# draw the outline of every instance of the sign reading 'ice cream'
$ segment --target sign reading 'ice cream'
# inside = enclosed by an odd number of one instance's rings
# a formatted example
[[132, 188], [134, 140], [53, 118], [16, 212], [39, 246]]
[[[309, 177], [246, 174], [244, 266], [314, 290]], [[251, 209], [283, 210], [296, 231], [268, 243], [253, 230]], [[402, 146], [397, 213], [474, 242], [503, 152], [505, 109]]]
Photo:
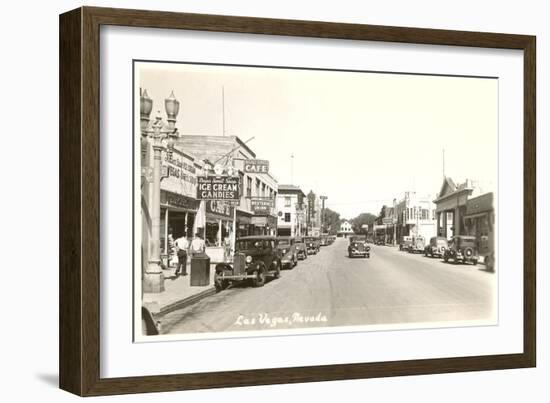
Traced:
[[240, 178], [236, 177], [222, 176], [219, 177], [215, 176], [201, 176], [197, 178], [197, 199], [202, 200], [238, 200], [240, 196]]

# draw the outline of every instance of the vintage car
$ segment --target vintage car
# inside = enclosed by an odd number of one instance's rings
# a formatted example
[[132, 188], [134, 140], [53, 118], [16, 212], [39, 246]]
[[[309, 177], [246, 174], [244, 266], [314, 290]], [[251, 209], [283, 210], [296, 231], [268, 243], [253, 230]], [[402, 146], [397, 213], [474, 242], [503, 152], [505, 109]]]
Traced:
[[297, 258], [300, 260], [304, 260], [307, 259], [308, 254], [307, 253], [307, 248], [303, 237], [295, 237], [295, 242]]
[[265, 284], [267, 277], [279, 278], [282, 265], [282, 256], [281, 251], [278, 247], [278, 239], [274, 236], [248, 236], [237, 239], [235, 246], [235, 252], [231, 263], [218, 263], [215, 268], [214, 283], [217, 291], [223, 290], [232, 283], [250, 280], [253, 286], [260, 287]]
[[282, 258], [281, 257], [282, 268], [291, 268], [295, 267], [298, 263], [297, 249], [294, 237], [283, 236], [277, 237], [278, 243], [278, 248], [281, 252]]
[[374, 242], [375, 245], [381, 245], [381, 246], [385, 245], [385, 235], [376, 235]]
[[423, 253], [425, 249], [425, 245], [426, 245], [424, 236], [419, 235], [415, 235], [417, 236], [412, 236], [412, 239], [410, 244], [407, 250], [410, 253]]
[[319, 247], [316, 238], [312, 236], [308, 236], [303, 238], [306, 246], [307, 254], [317, 254], [319, 251]]
[[320, 246], [327, 246], [328, 244], [328, 235], [323, 234], [323, 235], [320, 236]]
[[360, 256], [364, 258], [370, 258], [370, 247], [366, 241], [366, 236], [362, 235], [353, 235], [349, 237], [348, 256], [351, 258], [356, 256]]
[[402, 241], [399, 245], [399, 250], [404, 251], [408, 251], [412, 243], [412, 236], [403, 236]]
[[444, 252], [448, 247], [448, 243], [446, 237], [431, 237], [429, 243], [424, 250], [424, 254], [427, 258], [428, 256], [432, 257], [443, 257]]
[[336, 236], [334, 235], [329, 235], [328, 238], [328, 244], [330, 245], [334, 243], [336, 239]]
[[456, 264], [460, 262], [465, 263], [470, 262], [476, 265], [479, 259], [476, 243], [476, 238], [473, 236], [454, 236], [448, 244], [448, 248], [444, 250], [443, 258], [445, 262], [451, 261]]

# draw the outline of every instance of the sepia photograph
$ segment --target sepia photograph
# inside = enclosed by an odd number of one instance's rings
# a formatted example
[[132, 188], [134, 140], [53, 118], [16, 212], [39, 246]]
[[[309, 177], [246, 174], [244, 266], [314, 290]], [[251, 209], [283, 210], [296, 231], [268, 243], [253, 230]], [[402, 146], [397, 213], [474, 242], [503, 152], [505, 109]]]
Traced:
[[133, 60], [133, 207], [133, 228], [134, 342], [202, 339], [472, 326], [498, 325], [498, 217], [499, 77], [444, 75], [198, 63], [174, 61]]

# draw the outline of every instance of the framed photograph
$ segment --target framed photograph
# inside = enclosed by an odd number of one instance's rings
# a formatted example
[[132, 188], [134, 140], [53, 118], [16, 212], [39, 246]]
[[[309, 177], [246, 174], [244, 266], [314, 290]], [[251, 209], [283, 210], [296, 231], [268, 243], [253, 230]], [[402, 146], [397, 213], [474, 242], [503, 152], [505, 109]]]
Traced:
[[83, 396], [534, 367], [536, 362], [535, 279], [536, 259], [535, 36], [84, 7], [60, 15], [60, 388]]

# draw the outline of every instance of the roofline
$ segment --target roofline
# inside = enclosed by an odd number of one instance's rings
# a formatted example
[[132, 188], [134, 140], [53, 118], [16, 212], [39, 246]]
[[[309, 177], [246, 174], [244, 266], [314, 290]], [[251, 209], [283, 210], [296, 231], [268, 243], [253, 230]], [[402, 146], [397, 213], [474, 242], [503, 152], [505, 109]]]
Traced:
[[466, 192], [473, 192], [474, 189], [472, 188], [464, 188], [462, 189], [458, 189], [453, 192], [448, 194], [441, 197], [439, 197], [433, 200], [433, 203], [438, 203], [436, 202], [441, 201], [447, 199], [451, 197], [454, 197], [461, 193]]

